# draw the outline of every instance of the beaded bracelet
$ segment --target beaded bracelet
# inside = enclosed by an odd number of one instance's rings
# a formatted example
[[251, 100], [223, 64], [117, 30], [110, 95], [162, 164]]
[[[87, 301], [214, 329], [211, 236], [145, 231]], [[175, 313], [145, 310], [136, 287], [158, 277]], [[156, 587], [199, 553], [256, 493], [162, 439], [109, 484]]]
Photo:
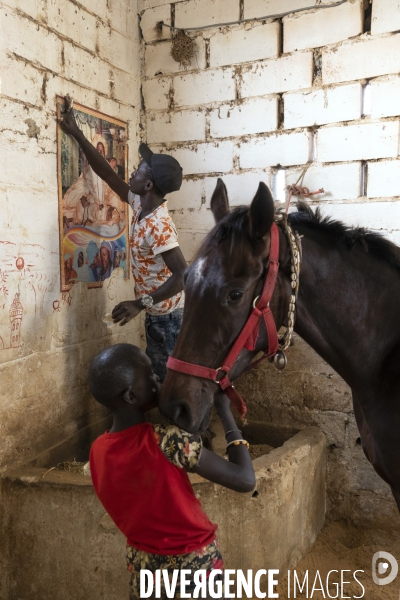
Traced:
[[242, 436], [243, 435], [242, 432], [243, 431], [232, 429], [234, 430], [230, 430], [225, 433], [225, 438], [227, 438], [228, 434], [235, 432], [239, 432]]
[[241, 444], [246, 446], [249, 451], [250, 445], [247, 441], [243, 439], [238, 439], [240, 440], [235, 440], [227, 444], [226, 448], [226, 452], [227, 451], [229, 447], [233, 445], [236, 446], [241, 445]]

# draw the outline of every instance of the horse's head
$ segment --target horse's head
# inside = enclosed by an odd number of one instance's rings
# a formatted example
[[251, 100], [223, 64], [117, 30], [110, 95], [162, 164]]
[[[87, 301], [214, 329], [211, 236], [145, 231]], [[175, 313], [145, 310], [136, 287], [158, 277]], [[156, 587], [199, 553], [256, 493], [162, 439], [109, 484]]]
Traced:
[[[254, 300], [262, 288], [270, 251], [270, 232], [275, 214], [274, 202], [268, 187], [262, 182], [250, 206], [237, 208], [230, 212], [226, 188], [220, 178], [212, 197], [211, 208], [217, 224], [206, 238], [193, 262], [185, 273], [185, 287], [186, 299], [182, 326], [174, 352], [172, 357], [194, 364], [216, 369], [220, 366], [245, 323], [252, 308]], [[214, 395], [217, 390], [216, 384], [209, 380], [169, 370], [163, 385], [160, 409], [168, 419], [189, 432], [204, 429], [208, 422]], [[278, 327], [283, 323], [283, 311], [279, 299], [290, 294], [289, 276], [284, 279], [279, 278], [270, 304]], [[230, 373], [230, 379], [238, 377], [255, 353], [243, 349]], [[267, 346], [266, 333], [262, 325], [255, 351]], [[290, 260], [286, 259], [283, 271], [290, 270]]]

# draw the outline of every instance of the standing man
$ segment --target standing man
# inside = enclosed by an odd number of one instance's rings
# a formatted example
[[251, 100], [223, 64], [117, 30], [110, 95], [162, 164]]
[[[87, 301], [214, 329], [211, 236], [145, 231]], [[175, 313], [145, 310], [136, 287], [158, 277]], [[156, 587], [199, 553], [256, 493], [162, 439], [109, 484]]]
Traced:
[[119, 303], [112, 311], [113, 321], [123, 326], [145, 309], [147, 317], [145, 321], [147, 346], [146, 351], [152, 362], [154, 371], [163, 382], [166, 372], [166, 360], [173, 351], [182, 320], [184, 298], [183, 287], [183, 274], [187, 265], [178, 243], [176, 227], [169, 215], [165, 195], [180, 189], [182, 181], [182, 169], [176, 159], [168, 155], [153, 153], [144, 142], [139, 145], [139, 152], [143, 159], [131, 176], [129, 185], [118, 176], [108, 162], [86, 138], [77, 125], [73, 113], [71, 100], [67, 95], [66, 100], [66, 112], [60, 122], [63, 129], [77, 140], [93, 171], [125, 202], [129, 203], [133, 212], [130, 236], [131, 264], [135, 283], [136, 300], [130, 300]]

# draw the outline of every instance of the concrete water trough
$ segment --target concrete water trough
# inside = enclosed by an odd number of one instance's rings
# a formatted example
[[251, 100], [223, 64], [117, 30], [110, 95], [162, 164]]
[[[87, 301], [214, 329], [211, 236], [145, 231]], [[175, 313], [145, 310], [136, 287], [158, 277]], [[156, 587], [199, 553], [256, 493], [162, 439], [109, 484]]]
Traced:
[[[120, 600], [127, 597], [129, 575], [125, 569], [124, 552], [124, 539], [98, 501], [94, 493], [90, 477], [52, 469], [59, 462], [69, 460], [87, 460], [90, 443], [107, 428], [107, 423], [101, 421], [42, 454], [29, 464], [18, 469], [4, 473], [1, 479], [1, 570], [0, 597], [10, 600]], [[253, 461], [257, 479], [256, 489], [253, 493], [239, 494], [211, 483], [196, 475], [190, 475], [195, 490], [210, 518], [219, 524], [218, 534], [226, 568], [236, 569], [292, 569], [310, 549], [324, 522], [325, 510], [325, 436], [319, 431], [311, 428], [299, 432], [275, 428], [263, 423], [250, 423], [242, 431], [251, 444], [268, 444], [275, 449]], [[214, 442], [216, 452], [224, 447], [223, 437], [219, 432]]]

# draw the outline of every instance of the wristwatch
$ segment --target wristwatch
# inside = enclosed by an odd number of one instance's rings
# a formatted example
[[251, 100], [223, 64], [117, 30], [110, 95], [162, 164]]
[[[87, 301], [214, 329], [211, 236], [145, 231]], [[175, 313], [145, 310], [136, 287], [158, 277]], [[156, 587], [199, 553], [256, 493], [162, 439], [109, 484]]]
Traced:
[[140, 297], [141, 301], [143, 307], [147, 309], [151, 309], [152, 308], [154, 303], [153, 298], [149, 295], [146, 294]]

